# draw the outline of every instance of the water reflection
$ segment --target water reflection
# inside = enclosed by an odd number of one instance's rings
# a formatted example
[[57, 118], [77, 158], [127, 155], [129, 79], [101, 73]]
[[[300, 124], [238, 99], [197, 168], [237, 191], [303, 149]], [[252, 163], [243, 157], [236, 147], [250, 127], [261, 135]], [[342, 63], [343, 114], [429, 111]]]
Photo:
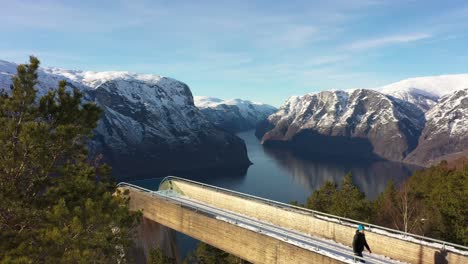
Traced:
[[[372, 199], [385, 189], [388, 180], [393, 179], [397, 184], [403, 182], [417, 167], [395, 162], [383, 161], [350, 160], [340, 159], [319, 159], [296, 154], [285, 149], [263, 147], [255, 136], [253, 130], [237, 134], [246, 142], [249, 157], [254, 164], [246, 171], [235, 169], [213, 170], [181, 172], [175, 175], [181, 177], [209, 184], [284, 202], [297, 201], [304, 202], [311, 193], [319, 188], [328, 180], [340, 183], [342, 178], [350, 171], [353, 175], [354, 181], [367, 196]], [[156, 189], [163, 177], [151, 178], [149, 174], [145, 179], [130, 179], [131, 182], [150, 189]]]
[[310, 193], [319, 188], [327, 181], [340, 183], [344, 175], [348, 173], [352, 173], [354, 182], [363, 191], [364, 191], [369, 198], [374, 199], [378, 194], [384, 190], [387, 183], [392, 178], [396, 184], [402, 183], [417, 167], [395, 162], [383, 161], [374, 161], [370, 162], [357, 160], [331, 159], [322, 160], [301, 155], [296, 154], [290, 151], [283, 149], [264, 148], [264, 153], [275, 160], [277, 164], [284, 168], [298, 184], [307, 187]]

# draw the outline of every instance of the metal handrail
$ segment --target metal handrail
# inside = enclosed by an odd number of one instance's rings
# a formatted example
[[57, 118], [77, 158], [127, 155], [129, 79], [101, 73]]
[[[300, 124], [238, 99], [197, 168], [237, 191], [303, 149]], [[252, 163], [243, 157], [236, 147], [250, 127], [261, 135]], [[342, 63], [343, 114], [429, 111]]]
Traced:
[[[183, 203], [171, 197], [139, 186], [132, 184], [124, 182], [117, 183], [117, 187], [131, 187], [143, 192], [148, 193], [154, 196], [158, 196], [164, 199], [180, 206], [185, 206], [190, 208], [198, 212], [202, 212], [208, 215], [217, 216], [208, 210], [192, 205], [183, 204]], [[354, 260], [364, 260], [368, 262], [368, 263], [383, 264], [387, 263], [379, 260], [360, 257], [338, 248], [334, 248], [327, 245], [322, 245], [320, 246], [313, 242], [309, 244], [312, 244], [315, 248], [315, 252], [321, 254], [320, 251], [321, 251], [319, 247], [323, 247], [335, 252], [342, 254], [349, 258], [351, 262], [349, 263], [354, 263]], [[280, 231], [277, 233], [282, 233], [285, 241], [288, 241], [291, 236], [288, 237], [288, 233], [284, 231]], [[337, 256], [328, 256], [340, 260], [342, 260]]]
[[137, 185], [136, 185], [125, 182], [121, 182], [117, 184], [117, 187], [122, 187], [126, 186], [134, 188], [140, 190], [144, 192], [154, 192], [148, 189]]
[[[256, 200], [259, 200], [269, 205], [275, 205], [307, 212], [312, 214], [336, 219], [340, 224], [343, 224], [342, 221], [357, 224], [361, 224], [369, 227], [369, 231], [372, 232], [372, 228], [384, 230], [394, 234], [399, 234], [405, 237], [410, 237], [415, 238], [422, 241], [434, 243], [441, 244], [441, 247], [431, 244], [427, 245], [435, 248], [448, 250], [451, 248], [446, 248], [446, 246], [451, 246], [459, 249], [468, 250], [468, 247], [461, 245], [431, 238], [401, 231], [389, 228], [355, 220], [321, 212], [302, 207], [297, 206], [284, 203], [256, 196], [235, 191], [190, 180], [174, 176], [166, 176], [160, 183], [158, 189], [160, 188], [162, 184], [166, 181], [170, 181], [171, 179], [183, 181], [198, 185], [212, 189], [220, 190], [221, 191], [234, 194], [241, 197], [245, 197]], [[408, 241], [416, 243], [418, 241]]]

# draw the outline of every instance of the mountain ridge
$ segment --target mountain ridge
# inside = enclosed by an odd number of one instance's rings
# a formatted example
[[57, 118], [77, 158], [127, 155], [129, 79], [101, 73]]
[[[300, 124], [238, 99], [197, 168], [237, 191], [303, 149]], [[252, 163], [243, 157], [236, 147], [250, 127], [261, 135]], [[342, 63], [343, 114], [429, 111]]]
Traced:
[[[107, 160], [120, 175], [131, 175], [148, 173], [159, 174], [169, 173], [175, 170], [183, 170], [228, 167], [245, 167], [251, 164], [247, 156], [245, 143], [238, 137], [213, 126], [195, 106], [190, 88], [184, 83], [173, 79], [156, 75], [139, 74], [126, 72], [105, 72], [75, 71], [56, 68], [39, 68], [38, 96], [56, 88], [59, 80], [66, 80], [69, 88], [79, 88], [84, 94], [84, 99], [98, 104], [104, 111], [95, 133], [95, 139], [91, 145], [93, 151], [104, 153]], [[8, 91], [11, 78], [16, 72], [16, 64], [0, 60], [0, 85]]]
[[221, 128], [234, 133], [254, 129], [258, 123], [262, 121], [277, 110], [276, 108], [270, 105], [239, 99], [222, 100], [218, 98], [202, 96], [194, 96], [194, 100], [195, 104], [210, 121], [217, 126]]
[[[342, 91], [351, 92], [359, 89], [374, 90], [384, 94], [389, 95], [402, 100], [410, 102], [418, 106], [422, 110], [426, 112], [433, 106], [434, 106], [441, 97], [454, 92], [458, 90], [462, 90], [468, 88], [468, 73], [462, 73], [460, 74], [449, 74], [430, 76], [414, 77], [405, 79], [381, 86], [369, 88], [336, 89], [325, 89], [320, 91], [307, 93], [306, 95], [311, 95], [326, 91]], [[297, 95], [289, 97], [298, 97]]]
[[375, 89], [383, 93], [415, 104], [424, 111], [427, 111], [435, 105], [441, 97], [459, 90], [468, 88], [468, 74], [452, 74], [448, 75], [443, 75], [409, 78], [380, 87]]
[[426, 125], [419, 140], [417, 148], [405, 159], [406, 162], [427, 165], [432, 165], [444, 159], [452, 160], [464, 156], [468, 155], [468, 89], [463, 89], [442, 97], [439, 102], [426, 113]]
[[326, 91], [318, 93], [292, 97], [275, 113], [268, 117], [268, 124], [262, 124], [273, 129], [263, 129], [267, 131], [262, 137], [262, 143], [266, 145], [286, 145], [299, 150], [315, 154], [338, 155], [350, 155], [371, 158], [382, 158], [390, 160], [400, 161], [415, 148], [420, 134], [424, 126], [424, 113], [412, 104], [396, 98], [388, 96], [373, 90], [358, 89], [349, 92], [343, 91]]

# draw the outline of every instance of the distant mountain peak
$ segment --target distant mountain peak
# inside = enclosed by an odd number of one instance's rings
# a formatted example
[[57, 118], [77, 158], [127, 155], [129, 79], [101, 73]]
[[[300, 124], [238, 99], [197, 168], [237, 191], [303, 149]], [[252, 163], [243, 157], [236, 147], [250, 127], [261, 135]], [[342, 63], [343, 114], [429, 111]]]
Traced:
[[195, 96], [194, 99], [195, 104], [210, 121], [217, 126], [232, 132], [237, 132], [252, 129], [254, 129], [258, 123], [266, 119], [270, 114], [274, 113], [277, 109], [270, 105], [248, 101], [249, 100], [237, 99], [223, 100], [218, 98], [202, 96]]
[[424, 91], [427, 95], [431, 95], [435, 96], [440, 97], [453, 92], [457, 90], [468, 88], [468, 74], [450, 74], [444, 75], [429, 76], [409, 78], [377, 88], [382, 92], [387, 93], [401, 91], [405, 91], [415, 89], [419, 91]]
[[456, 91], [468, 88], [468, 74], [454, 74], [450, 75], [445, 75], [421, 77], [411, 78], [403, 80], [377, 88], [375, 89], [381, 92], [409, 102], [413, 103], [424, 111], [427, 111], [433, 107], [442, 96], [452, 93]]
[[254, 105], [265, 106], [269, 107], [274, 108], [273, 106], [266, 104], [238, 98], [226, 100], [214, 97], [204, 96], [194, 96], [194, 101], [196, 106], [202, 108], [211, 107], [215, 107], [221, 104], [230, 105]]

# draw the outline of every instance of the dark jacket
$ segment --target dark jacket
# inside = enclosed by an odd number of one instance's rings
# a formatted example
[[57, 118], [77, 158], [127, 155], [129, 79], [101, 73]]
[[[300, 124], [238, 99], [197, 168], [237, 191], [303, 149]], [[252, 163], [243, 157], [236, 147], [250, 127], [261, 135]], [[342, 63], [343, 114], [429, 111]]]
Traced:
[[365, 234], [360, 232], [357, 230], [356, 229], [356, 233], [353, 239], [353, 249], [354, 253], [360, 253], [364, 250], [364, 246], [366, 247], [369, 252], [370, 250], [365, 237]]

